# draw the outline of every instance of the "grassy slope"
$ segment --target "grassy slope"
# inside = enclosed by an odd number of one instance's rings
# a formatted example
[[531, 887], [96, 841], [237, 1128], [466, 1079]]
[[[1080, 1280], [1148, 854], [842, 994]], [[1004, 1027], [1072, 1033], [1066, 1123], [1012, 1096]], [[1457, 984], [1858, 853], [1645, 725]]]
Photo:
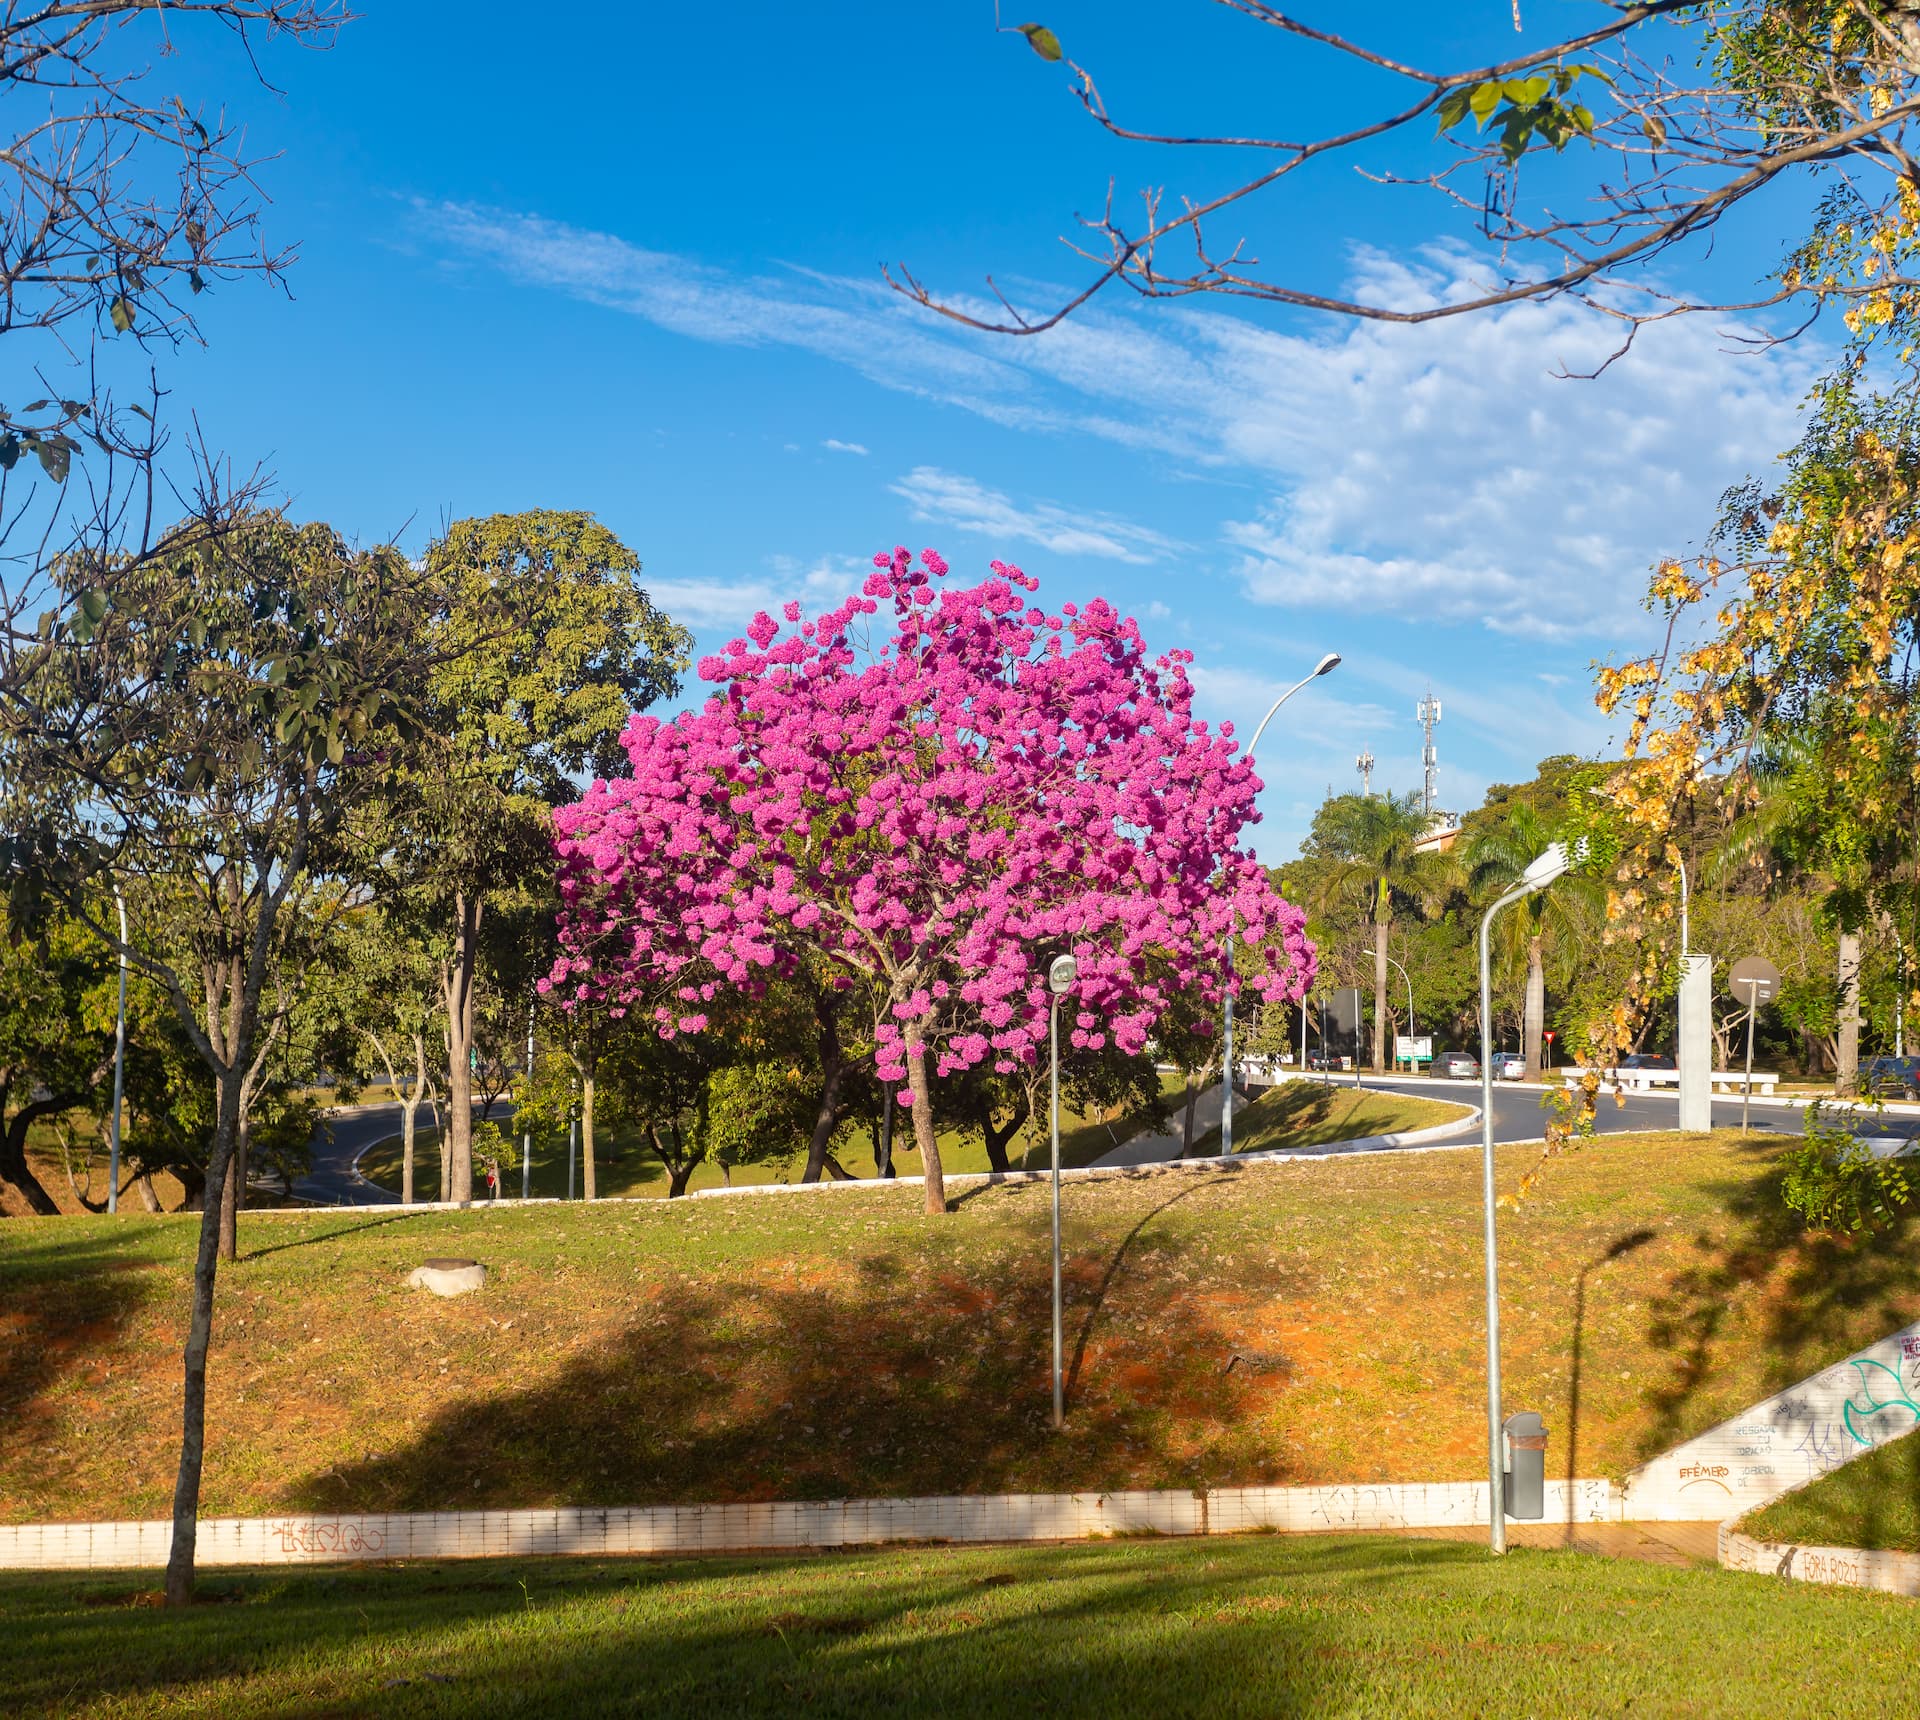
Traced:
[[1910, 1676], [1914, 1603], [1701, 1569], [1677, 1570], [1566, 1553], [1517, 1551], [1497, 1562], [1471, 1546], [1420, 1539], [1263, 1537], [1209, 1542], [1119, 1542], [1093, 1546], [863, 1551], [818, 1557], [646, 1563], [558, 1561], [212, 1576], [231, 1604], [174, 1612], [137, 1607], [127, 1578], [0, 1579], [0, 1682], [25, 1714], [128, 1717], [188, 1713], [213, 1719], [548, 1715], [1128, 1715], [1186, 1716], [1788, 1713], [1811, 1717], [1881, 1713]]
[[[667, 1196], [667, 1172], [636, 1131], [597, 1131], [596, 1187], [601, 1195]], [[1117, 1116], [1107, 1123], [1062, 1106], [1062, 1163], [1069, 1166], [1084, 1166], [1141, 1129], [1143, 1119]], [[567, 1186], [567, 1146], [564, 1139], [534, 1144], [532, 1190], [536, 1196], [563, 1196]], [[989, 1170], [985, 1149], [977, 1133], [947, 1130], [938, 1137], [944, 1170], [949, 1175]], [[362, 1174], [397, 1193], [402, 1184], [400, 1141], [396, 1138], [372, 1148], [361, 1160]], [[1044, 1115], [1009, 1144], [1009, 1156], [1015, 1168], [1042, 1169], [1051, 1161]], [[416, 1199], [438, 1199], [438, 1132], [422, 1127], [416, 1139]], [[734, 1186], [798, 1182], [805, 1163], [804, 1151], [786, 1160], [743, 1167], [733, 1174]], [[856, 1176], [872, 1177], [877, 1171], [870, 1138], [863, 1129], [836, 1156]], [[896, 1114], [895, 1166], [900, 1175], [917, 1175], [921, 1168], [907, 1117]], [[726, 1179], [715, 1165], [698, 1166], [689, 1185], [692, 1190], [722, 1186]], [[1171, 1106], [1177, 1104], [1182, 1087], [1178, 1075], [1162, 1075], [1162, 1091]], [[518, 1171], [508, 1174], [509, 1193], [519, 1192]], [[582, 1186], [577, 1165], [575, 1190]]]
[[1749, 1517], [1741, 1526], [1749, 1534], [1763, 1539], [1809, 1545], [1920, 1552], [1920, 1432], [1892, 1441]]
[[[1276, 1087], [1234, 1113], [1235, 1151], [1241, 1152], [1327, 1144], [1368, 1136], [1427, 1127], [1463, 1116], [1468, 1107], [1431, 1098], [1372, 1092], [1344, 1085], [1295, 1080]], [[1194, 1156], [1208, 1156], [1219, 1153], [1221, 1133], [1217, 1126], [1195, 1141]]]
[[[925, 1219], [914, 1189], [445, 1213], [261, 1214], [245, 1222], [242, 1262], [224, 1270], [213, 1352], [205, 1507], [211, 1515], [306, 1507], [421, 1508], [1474, 1477], [1482, 1455], [1478, 1159], [1468, 1152], [1300, 1161], [1221, 1172], [1164, 1170], [1067, 1189], [1069, 1432], [1047, 1431], [1047, 1187], [976, 1189], [945, 1220]], [[1546, 1413], [1553, 1473], [1613, 1473], [1920, 1314], [1920, 1225], [1870, 1245], [1797, 1240], [1778, 1212], [1770, 1143], [1622, 1136], [1557, 1163], [1522, 1215], [1502, 1220], [1508, 1403]], [[0, 1516], [13, 1521], [164, 1516], [171, 1488], [184, 1290], [197, 1219], [10, 1221], [0, 1232]], [[446, 1304], [401, 1288], [410, 1267], [432, 1255], [476, 1255], [494, 1269], [486, 1292]], [[1501, 1153], [1507, 1187], [1538, 1149]]]

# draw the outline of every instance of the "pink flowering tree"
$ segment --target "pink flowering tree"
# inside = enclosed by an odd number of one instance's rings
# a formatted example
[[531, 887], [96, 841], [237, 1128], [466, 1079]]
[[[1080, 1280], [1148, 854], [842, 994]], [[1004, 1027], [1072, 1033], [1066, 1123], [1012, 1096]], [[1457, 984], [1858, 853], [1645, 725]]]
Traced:
[[910, 1110], [931, 1213], [946, 1210], [929, 1083], [981, 1064], [1009, 1074], [1046, 1053], [1049, 961], [1070, 951], [1080, 967], [1065, 1021], [1075, 1047], [1141, 1050], [1176, 997], [1220, 1002], [1229, 930], [1262, 951], [1251, 987], [1270, 1000], [1299, 1000], [1311, 982], [1315, 957], [1301, 916], [1239, 844], [1259, 783], [1230, 736], [1194, 719], [1185, 651], [1150, 657], [1135, 623], [1101, 601], [1051, 614], [1029, 601], [1039, 582], [999, 561], [980, 585], [947, 584], [941, 557], [880, 556], [861, 593], [810, 621], [789, 603], [785, 628], [765, 614], [698, 671], [714, 690], [701, 709], [668, 722], [636, 715], [622, 738], [633, 769], [555, 814], [564, 923], [552, 988], [581, 1006], [649, 1010], [662, 1033], [699, 1032], [719, 987], [753, 987], [800, 952], [873, 1004], [876, 1071]]

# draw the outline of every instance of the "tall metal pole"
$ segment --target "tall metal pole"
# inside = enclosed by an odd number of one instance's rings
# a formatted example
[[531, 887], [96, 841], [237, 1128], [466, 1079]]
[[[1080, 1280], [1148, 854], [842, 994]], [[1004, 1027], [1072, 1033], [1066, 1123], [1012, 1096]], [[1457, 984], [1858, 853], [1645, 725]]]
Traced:
[[1742, 1134], [1747, 1133], [1751, 1088], [1755, 1023], [1757, 1008], [1759, 980], [1748, 981], [1750, 1006], [1746, 1050], [1746, 1078], [1743, 1086], [1742, 1105]]
[[[528, 1126], [523, 1132], [522, 1145], [522, 1200], [530, 1199], [530, 1120]], [[534, 1065], [534, 1026], [535, 1004], [530, 995], [528, 1015], [528, 1030], [526, 1046], [526, 1074], [530, 1084]]]
[[575, 1197], [576, 1136], [577, 1122], [574, 1106], [570, 1103], [569, 1109], [568, 1130], [567, 1200], [571, 1202]]
[[128, 960], [127, 956], [128, 928], [124, 899], [116, 881], [113, 892], [119, 917], [121, 948], [119, 956], [118, 997], [116, 1021], [112, 1109], [110, 1131], [110, 1158], [107, 1209], [110, 1214], [117, 1213], [121, 1143]]
[[1500, 910], [1527, 893], [1523, 888], [1502, 896], [1485, 911], [1480, 931], [1479, 952], [1482, 1058], [1483, 1222], [1486, 1328], [1490, 1549], [1497, 1555], [1506, 1551], [1501, 1410], [1501, 1372], [1493, 1124], [1491, 992], [1489, 940], [1491, 922]]
[[1223, 1054], [1223, 1102], [1221, 1151], [1223, 1157], [1231, 1157], [1233, 1150], [1232, 1133], [1233, 1111], [1233, 998], [1234, 964], [1233, 953], [1234, 933], [1230, 922], [1225, 945], [1225, 967], [1227, 978], [1225, 1000]]
[[1062, 1265], [1060, 1190], [1059, 1088], [1058, 1077], [1058, 1022], [1059, 998], [1056, 993], [1050, 1006], [1050, 1114], [1052, 1229], [1052, 1362], [1053, 1426], [1057, 1431], [1064, 1428]]

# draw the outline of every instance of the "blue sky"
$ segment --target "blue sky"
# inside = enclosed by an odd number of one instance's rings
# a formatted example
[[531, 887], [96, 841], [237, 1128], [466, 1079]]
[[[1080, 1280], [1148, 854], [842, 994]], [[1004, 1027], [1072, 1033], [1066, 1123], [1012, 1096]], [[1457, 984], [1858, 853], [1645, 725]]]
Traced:
[[[228, 92], [263, 152], [271, 234], [302, 247], [290, 298], [235, 284], [206, 301], [206, 347], [169, 362], [175, 402], [237, 460], [266, 462], [299, 515], [417, 548], [444, 518], [535, 505], [591, 508], [638, 550], [655, 596], [709, 647], [785, 596], [836, 599], [877, 548], [937, 545], [964, 575], [1000, 555], [1039, 575], [1048, 606], [1102, 592], [1140, 616], [1150, 639], [1192, 648], [1204, 714], [1250, 729], [1275, 691], [1333, 648], [1346, 666], [1295, 701], [1262, 746], [1264, 857], [1287, 858], [1327, 786], [1352, 787], [1361, 746], [1377, 756], [1376, 786], [1418, 785], [1418, 696], [1439, 693], [1442, 801], [1463, 808], [1550, 752], [1604, 747], [1588, 666], [1643, 637], [1638, 598], [1651, 558], [1698, 543], [1723, 491], [1788, 445], [1817, 347], [1742, 358], [1707, 319], [1658, 328], [1598, 383], [1555, 381], [1615, 345], [1614, 329], [1575, 307], [1531, 307], [1411, 331], [1189, 303], [1110, 302], [1036, 341], [969, 336], [888, 293], [879, 266], [897, 260], [956, 296], [978, 295], [986, 273], [1035, 302], [1079, 273], [1057, 240], [1105, 191], [1219, 186], [1230, 166], [1131, 151], [1096, 134], [1053, 69], [992, 27], [992, 4], [575, 8], [541, 17], [487, 0], [458, 9], [369, 0], [331, 53], [268, 52], [280, 97], [246, 87], [228, 52], [195, 40], [157, 76]], [[1329, 61], [1199, 0], [1076, 0], [1041, 13], [1122, 107], [1151, 123], [1297, 130], [1356, 111], [1370, 95]], [[1373, 187], [1345, 168], [1303, 177], [1254, 216], [1253, 249], [1325, 287], [1359, 283], [1408, 298], [1447, 289], [1467, 266], [1452, 216], [1421, 192]], [[1477, 0], [1481, 40], [1439, 36], [1428, 9], [1391, 3], [1370, 13], [1376, 38], [1442, 57], [1513, 42], [1507, 0]], [[1714, 264], [1743, 291], [1770, 261], [1771, 243], [1729, 230]], [[1526, 9], [1543, 30], [1597, 8], [1542, 0]]]

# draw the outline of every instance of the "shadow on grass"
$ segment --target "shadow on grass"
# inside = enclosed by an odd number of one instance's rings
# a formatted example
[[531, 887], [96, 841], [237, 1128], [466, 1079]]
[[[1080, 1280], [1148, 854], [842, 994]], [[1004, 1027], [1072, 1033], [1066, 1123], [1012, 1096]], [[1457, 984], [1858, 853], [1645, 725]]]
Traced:
[[331, 1241], [394, 1224], [434, 1215], [402, 1209], [371, 1220], [251, 1250], [238, 1258], [240, 1264], [256, 1261], [278, 1253]]
[[1920, 1214], [1912, 1202], [1897, 1212], [1891, 1225], [1859, 1235], [1808, 1232], [1781, 1199], [1780, 1143], [1765, 1142], [1735, 1148], [1746, 1174], [1712, 1190], [1725, 1208], [1720, 1226], [1695, 1234], [1695, 1262], [1676, 1273], [1650, 1307], [1649, 1340], [1674, 1358], [1670, 1377], [1647, 1394], [1653, 1418], [1642, 1438], [1642, 1455], [1652, 1456], [1705, 1426], [1694, 1404], [1711, 1380], [1734, 1298], [1764, 1283], [1771, 1283], [1756, 1338], [1770, 1358], [1764, 1392], [1778, 1391], [1909, 1322], [1920, 1309]]
[[[284, 1497], [303, 1509], [437, 1509], [1061, 1490], [1089, 1485], [1192, 1486], [1220, 1480], [1284, 1479], [1266, 1449], [1253, 1443], [1251, 1407], [1269, 1388], [1223, 1372], [1231, 1339], [1199, 1313], [1173, 1331], [1088, 1342], [1145, 1219], [1108, 1259], [1078, 1255], [1068, 1261], [1067, 1321], [1082, 1332], [1067, 1434], [1050, 1431], [1051, 1274], [1043, 1224], [984, 1288], [949, 1267], [882, 1254], [795, 1280], [779, 1273], [740, 1283], [667, 1280], [650, 1310], [609, 1340], [548, 1357], [523, 1357], [539, 1374], [529, 1382], [449, 1400], [405, 1446], [299, 1480]], [[1156, 1259], [1176, 1268], [1188, 1246], [1177, 1237], [1159, 1237]]]
[[[77, 1236], [66, 1228], [43, 1244], [7, 1248], [0, 1256], [0, 1383], [0, 1427], [9, 1428], [16, 1448], [33, 1442], [37, 1401], [68, 1374], [94, 1365], [97, 1352], [109, 1351], [126, 1321], [157, 1296], [172, 1292], [172, 1283], [144, 1273], [165, 1240], [150, 1232], [100, 1230]], [[47, 1225], [72, 1227], [72, 1219], [51, 1219]]]
[[[1140, 1711], [1277, 1716], [1325, 1712], [1397, 1680], [1364, 1616], [1484, 1562], [1445, 1542], [1296, 1542], [1275, 1560], [1189, 1545], [1004, 1548], [671, 1562], [526, 1561], [216, 1577], [208, 1584], [233, 1604], [178, 1613], [127, 1605], [126, 1586], [62, 1579], [0, 1583], [13, 1628], [0, 1656], [24, 1711], [49, 1712], [79, 1690], [119, 1705], [146, 1692], [219, 1720], [270, 1714], [285, 1720], [356, 1714], [829, 1714], [1110, 1715]], [[1406, 1652], [1425, 1663], [1434, 1647], [1413, 1645]]]

